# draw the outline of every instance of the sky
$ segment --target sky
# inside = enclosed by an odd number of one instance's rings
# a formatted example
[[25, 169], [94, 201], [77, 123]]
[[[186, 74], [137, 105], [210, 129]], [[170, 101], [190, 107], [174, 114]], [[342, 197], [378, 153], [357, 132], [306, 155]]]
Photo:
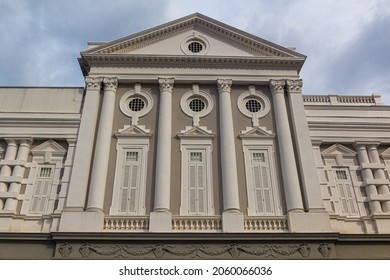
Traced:
[[384, 102], [390, 105], [390, 0], [212, 0], [40, 0], [0, 0], [0, 86], [84, 86], [83, 76], [77, 61], [81, 51], [86, 50], [88, 41], [111, 41], [198, 12], [229, 25], [280, 45], [288, 47], [295, 47], [297, 51], [308, 56], [300, 74], [304, 84], [303, 94], [329, 94], [362, 95], [381, 94]]

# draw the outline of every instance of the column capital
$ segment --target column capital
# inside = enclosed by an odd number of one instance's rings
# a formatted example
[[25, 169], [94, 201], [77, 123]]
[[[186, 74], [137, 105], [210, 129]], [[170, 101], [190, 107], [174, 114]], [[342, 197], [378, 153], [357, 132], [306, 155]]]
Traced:
[[160, 92], [168, 92], [172, 93], [173, 90], [174, 78], [159, 78], [158, 83], [159, 81], [160, 88]]
[[277, 94], [279, 93], [284, 94], [284, 87], [286, 83], [286, 81], [284, 80], [275, 80], [271, 79], [269, 82], [270, 89], [272, 94]]
[[31, 146], [33, 142], [33, 139], [31, 138], [19, 138], [16, 140], [18, 140], [20, 145]]
[[116, 92], [118, 85], [118, 78], [116, 77], [104, 77], [103, 80], [104, 86], [104, 90], [107, 91], [111, 91]]
[[229, 94], [231, 90], [232, 80], [230, 79], [218, 79], [217, 82], [218, 89], [219, 93], [225, 92], [229, 92]]
[[89, 76], [85, 78], [86, 86], [88, 90], [100, 90], [103, 79], [102, 77], [89, 77]]
[[302, 79], [297, 79], [299, 80], [286, 80], [287, 90], [288, 93], [293, 94], [300, 94], [302, 93], [302, 89], [303, 83]]

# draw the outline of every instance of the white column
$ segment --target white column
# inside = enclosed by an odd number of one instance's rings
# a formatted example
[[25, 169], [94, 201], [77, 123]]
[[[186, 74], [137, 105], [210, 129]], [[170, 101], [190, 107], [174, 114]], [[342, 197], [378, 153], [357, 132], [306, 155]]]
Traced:
[[223, 211], [233, 211], [240, 212], [237, 172], [237, 165], [235, 147], [235, 137], [234, 132], [230, 93], [231, 91], [232, 80], [218, 80], [219, 100], [219, 105], [220, 135], [221, 161], [222, 183], [223, 205]]
[[[358, 154], [358, 158], [362, 168], [361, 167], [362, 176], [364, 181], [369, 181], [375, 178], [373, 176], [372, 170], [368, 168], [364, 168], [364, 164], [369, 164], [369, 158], [367, 152], [366, 146], [363, 144], [355, 144], [355, 148], [356, 148]], [[376, 200], [370, 200], [369, 202], [369, 206], [372, 213], [380, 213], [382, 212], [380, 202]], [[370, 185], [368, 184], [364, 187], [366, 188], [366, 192], [368, 197], [374, 196], [374, 197], [378, 195], [377, 189], [375, 185]]]
[[223, 208], [222, 221], [222, 227], [224, 232], [239, 232], [244, 230], [244, 224], [243, 215], [240, 209], [237, 170], [237, 166], [235, 144], [235, 138], [233, 122], [233, 118], [231, 104], [231, 90], [232, 80], [226, 79], [218, 79], [217, 83], [219, 94], [219, 112], [220, 134], [221, 165], [222, 185]]
[[[8, 138], [4, 140], [8, 141], [7, 142], [7, 148], [5, 153], [4, 160], [8, 161], [9, 160], [14, 160], [16, 156], [18, 147], [15, 139], [10, 139]], [[12, 172], [11, 166], [7, 165], [3, 165], [1, 168], [0, 172], [0, 176], [11, 176]], [[0, 193], [3, 193], [8, 191], [8, 187], [7, 183], [3, 182], [0, 182]], [[0, 199], [0, 211], [3, 210], [4, 205], [5, 203], [5, 199]]]
[[157, 137], [156, 160], [154, 208], [154, 209], [150, 216], [150, 231], [171, 231], [171, 216], [170, 207], [171, 162], [172, 128], [172, 96], [174, 80], [173, 78], [159, 78], [160, 91], [160, 95], [158, 120]]
[[[69, 188], [64, 209], [65, 212], [83, 212], [85, 207], [88, 184], [90, 172], [91, 161], [97, 121], [100, 98], [100, 94], [102, 81], [102, 77], [93, 78], [91, 77], [86, 77], [86, 91], [83, 104], [83, 109], [81, 113], [81, 121], [77, 140], [75, 148], [73, 164], [69, 182]], [[68, 219], [71, 223], [74, 218], [72, 214], [72, 218]]]
[[[377, 145], [368, 145], [368, 152], [369, 158], [371, 163], [376, 164], [381, 164], [378, 151], [377, 149]], [[373, 174], [375, 179], [379, 179], [386, 180], [386, 177], [383, 169], [376, 169], [372, 172], [375, 174]], [[378, 190], [379, 195], [384, 195], [389, 196], [390, 193], [388, 185], [384, 184], [383, 185], [379, 185]], [[380, 204], [382, 204], [382, 211], [385, 212], [389, 212], [390, 210], [390, 201], [384, 201]]]
[[109, 162], [109, 158], [112, 136], [112, 129], [114, 116], [115, 102], [115, 94], [117, 89], [118, 81], [116, 77], [112, 78], [103, 78], [104, 88], [104, 92], [97, 136], [94, 155], [91, 178], [88, 200], [87, 211], [103, 211], [104, 198], [106, 186], [106, 182]]
[[323, 201], [315, 162], [313, 152], [311, 140], [302, 97], [302, 80], [287, 80], [286, 83], [287, 87], [286, 87], [289, 99], [289, 107], [291, 114], [292, 126], [298, 160], [298, 167], [302, 181], [302, 186], [305, 209], [310, 212], [325, 212], [325, 209]]
[[276, 125], [278, 145], [280, 153], [280, 162], [287, 208], [287, 212], [303, 212], [303, 207], [301, 191], [297, 170], [291, 134], [284, 93], [285, 80], [270, 80], [270, 87], [273, 97], [275, 114], [274, 112]]
[[[21, 161], [25, 164], [27, 162], [28, 156], [32, 142], [32, 139], [20, 139], [19, 142], [19, 146], [16, 158], [17, 161]], [[17, 198], [11, 197], [13, 198], [7, 198], [4, 208], [4, 211], [11, 212], [15, 212], [17, 208], [17, 204], [18, 202]], [[25, 167], [24, 165], [16, 165], [13, 169], [12, 176], [15, 177], [19, 177], [22, 179], [24, 175]], [[9, 192], [17, 195], [20, 193], [21, 187], [21, 182], [12, 182], [9, 188]]]

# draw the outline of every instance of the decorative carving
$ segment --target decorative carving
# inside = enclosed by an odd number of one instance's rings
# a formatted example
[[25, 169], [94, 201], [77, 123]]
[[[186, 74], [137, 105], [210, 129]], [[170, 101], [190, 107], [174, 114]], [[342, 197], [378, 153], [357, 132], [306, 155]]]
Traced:
[[101, 77], [86, 77], [85, 80], [87, 88], [87, 89], [100, 90], [102, 81], [104, 79]]
[[219, 93], [225, 92], [229, 92], [229, 94], [231, 90], [232, 80], [230, 79], [218, 79], [217, 82], [218, 89]]
[[69, 256], [72, 252], [73, 251], [73, 247], [68, 243], [63, 243], [59, 248], [58, 250], [62, 257], [65, 258], [69, 257]]
[[160, 88], [160, 92], [168, 92], [172, 93], [173, 89], [174, 79], [172, 78], [160, 78], [159, 80]]
[[321, 243], [318, 248], [318, 250], [324, 258], [328, 258], [330, 255], [332, 251], [332, 246], [329, 244], [325, 243]]
[[[300, 256], [307, 259], [311, 253], [311, 246], [305, 243], [293, 245], [259, 245], [254, 248], [246, 245], [236, 243], [224, 245], [209, 245], [195, 244], [183, 246], [179, 245], [161, 244], [162, 243], [146, 245], [142, 247], [135, 245], [119, 244], [111, 245], [107, 248], [104, 248], [104, 245], [93, 245], [85, 242], [79, 249], [82, 258], [90, 258], [92, 253], [105, 257], [109, 256], [113, 258], [122, 258], [141, 257], [150, 258], [154, 256], [156, 259], [184, 257], [197, 258], [224, 257], [229, 256], [234, 259], [245, 258], [252, 256], [265, 258], [296, 257]], [[68, 257], [72, 250], [72, 247], [66, 243], [61, 246], [59, 250], [63, 258]], [[318, 249], [325, 258], [330, 255], [331, 247], [327, 244], [321, 244]]]
[[270, 80], [269, 84], [271, 91], [271, 93], [275, 94], [280, 93], [284, 94], [284, 87], [286, 83], [285, 80]]
[[111, 91], [116, 92], [118, 85], [118, 78], [116, 77], [105, 77], [103, 80], [104, 86], [104, 90], [107, 91]]
[[302, 91], [303, 82], [302, 79], [298, 79], [300, 80], [286, 80], [287, 90], [290, 93], [296, 93], [300, 94]]

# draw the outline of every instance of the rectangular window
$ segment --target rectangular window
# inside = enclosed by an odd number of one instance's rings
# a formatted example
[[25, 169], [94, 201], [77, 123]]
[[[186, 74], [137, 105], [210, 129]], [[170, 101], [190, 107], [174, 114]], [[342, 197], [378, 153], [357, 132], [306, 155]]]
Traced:
[[206, 196], [206, 192], [205, 188], [206, 184], [205, 179], [206, 181], [206, 176], [205, 172], [206, 170], [205, 165], [203, 161], [204, 155], [204, 151], [200, 152], [190, 152], [188, 167], [188, 172], [189, 176], [188, 178], [189, 198], [188, 196], [189, 202], [189, 214], [205, 214], [206, 212], [205, 204]]
[[55, 166], [49, 165], [42, 165], [38, 167], [37, 177], [34, 184], [32, 200], [30, 211], [32, 213], [37, 213], [42, 214], [46, 213], [50, 197], [51, 190], [53, 181]]
[[139, 156], [140, 152], [138, 151], [125, 151], [125, 158], [122, 169], [120, 197], [119, 214], [137, 214], [138, 205], [139, 199], [140, 183], [141, 175], [141, 160]]
[[339, 201], [341, 209], [341, 214], [349, 216], [355, 216], [359, 214], [357, 204], [356, 198], [353, 187], [352, 182], [350, 178], [348, 170], [344, 169], [335, 169], [335, 182], [339, 197]]

